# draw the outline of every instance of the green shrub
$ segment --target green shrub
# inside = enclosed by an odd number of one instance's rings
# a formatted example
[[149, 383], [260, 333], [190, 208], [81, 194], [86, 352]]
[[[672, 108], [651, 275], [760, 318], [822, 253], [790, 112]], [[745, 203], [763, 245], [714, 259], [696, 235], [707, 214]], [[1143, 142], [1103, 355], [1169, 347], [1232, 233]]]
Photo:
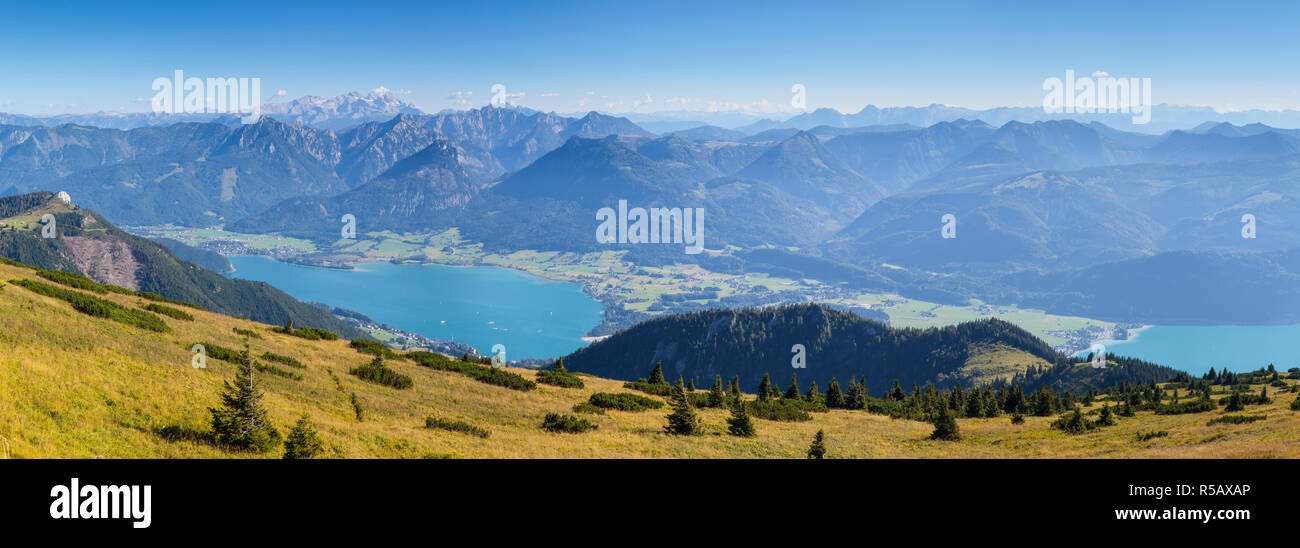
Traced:
[[409, 376], [397, 372], [386, 366], [381, 358], [376, 358], [367, 364], [351, 369], [349, 373], [363, 380], [392, 387], [398, 389], [408, 389], [414, 384]]
[[291, 357], [273, 353], [268, 351], [264, 353], [261, 357], [267, 360], [276, 362], [296, 368], [305, 368], [306, 366], [294, 358]]
[[1290, 405], [1290, 409], [1293, 411], [1300, 411], [1300, 396], [1298, 396], [1296, 400], [1292, 401]]
[[406, 354], [408, 358], [423, 366], [439, 370], [456, 372], [464, 374], [480, 382], [522, 391], [529, 391], [536, 389], [536, 383], [514, 373], [507, 371], [477, 364], [466, 361], [454, 360], [440, 354], [426, 351], [414, 351]]
[[545, 417], [541, 427], [546, 430], [553, 432], [572, 433], [580, 433], [595, 430], [598, 426], [585, 419], [572, 415], [564, 415], [556, 413], [548, 413]]
[[263, 337], [255, 331], [243, 329], [236, 327], [232, 329], [235, 333], [245, 337], [252, 338], [260, 339]]
[[76, 274], [63, 271], [42, 270], [37, 270], [37, 275], [50, 281], [66, 286], [90, 291], [101, 294], [107, 294], [109, 291], [106, 286], [79, 274]]
[[1025, 422], [1025, 418], [1023, 414], [1019, 413], [1014, 413], [1011, 419], [1011, 424], [1022, 424]]
[[1223, 416], [1217, 417], [1207, 422], [1207, 426], [1212, 426], [1216, 424], [1245, 424], [1266, 419], [1268, 415], [1225, 415]]
[[623, 386], [623, 388], [631, 389], [643, 392], [648, 394], [660, 396], [671, 396], [675, 390], [675, 387], [669, 384], [650, 383], [643, 381], [638, 381], [634, 382], [626, 382]]
[[639, 411], [662, 408], [665, 404], [661, 401], [631, 393], [596, 393], [590, 397], [588, 403], [597, 407], [625, 411]]
[[827, 412], [826, 404], [819, 402], [811, 402], [804, 400], [782, 399], [770, 399], [768, 400], [757, 400], [743, 403], [748, 407], [748, 412], [755, 417], [767, 420], [793, 422], [799, 422], [811, 420], [810, 412]]
[[257, 371], [266, 373], [295, 380], [302, 380], [302, 375], [288, 371], [273, 365], [263, 363], [259, 361], [255, 361], [254, 363]]
[[1155, 412], [1158, 415], [1170, 415], [1196, 413], [1206, 412], [1215, 410], [1217, 407], [1213, 400], [1206, 398], [1202, 398], [1194, 400], [1188, 400], [1173, 404], [1160, 405], [1156, 407]]
[[1169, 432], [1162, 430], [1146, 433], [1138, 432], [1135, 437], [1138, 442], [1143, 442], [1148, 441], [1152, 439], [1169, 436]]
[[431, 416], [427, 417], [425, 427], [432, 429], [438, 429], [469, 434], [482, 438], [487, 438], [489, 435], [489, 431], [483, 428], [471, 425], [461, 421], [453, 421]]
[[155, 303], [150, 303], [143, 306], [142, 309], [164, 315], [176, 319], [187, 321], [193, 321], [194, 317], [187, 313], [178, 309]]
[[548, 370], [543, 370], [537, 372], [536, 382], [553, 385], [566, 388], [581, 388], [585, 387], [585, 383], [577, 376], [571, 373]]
[[297, 337], [309, 340], [327, 340], [331, 341], [339, 339], [338, 335], [331, 331], [320, 328], [307, 327], [303, 328], [294, 328], [290, 320], [285, 326], [271, 328], [272, 331]]
[[11, 284], [17, 285], [39, 294], [68, 302], [78, 312], [95, 317], [103, 318], [157, 332], [169, 332], [171, 328], [158, 316], [146, 311], [136, 310], [87, 294], [32, 280], [18, 279], [10, 280]]
[[386, 345], [377, 341], [366, 339], [354, 339], [350, 341], [349, 346], [355, 349], [360, 353], [373, 355], [388, 359], [404, 359], [406, 358]]
[[207, 356], [216, 359], [236, 364], [243, 364], [243, 357], [241, 352], [229, 348], [214, 344], [200, 341], [199, 345], [203, 346]]
[[594, 414], [606, 414], [606, 411], [602, 408], [592, 404], [589, 402], [581, 402], [573, 406], [573, 411], [576, 412]]

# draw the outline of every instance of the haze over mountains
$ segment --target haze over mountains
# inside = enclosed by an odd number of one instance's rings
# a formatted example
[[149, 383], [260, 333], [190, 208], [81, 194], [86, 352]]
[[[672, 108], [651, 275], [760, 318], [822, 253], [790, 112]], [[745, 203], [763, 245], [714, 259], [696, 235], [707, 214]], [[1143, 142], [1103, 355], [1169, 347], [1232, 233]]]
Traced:
[[[123, 130], [75, 125], [0, 125], [0, 189], [4, 194], [65, 189], [80, 203], [123, 225], [223, 226], [239, 232], [278, 233], [327, 241], [338, 238], [341, 215], [356, 215], [359, 233], [382, 230], [413, 232], [459, 227], [465, 237], [495, 250], [527, 249], [585, 251], [611, 248], [594, 240], [595, 211], [626, 199], [632, 207], [703, 208], [706, 212], [705, 248], [715, 252], [691, 258], [670, 247], [627, 246], [639, 262], [713, 261], [711, 269], [759, 270], [958, 302], [973, 297], [1000, 303], [1030, 303], [1055, 311], [1128, 321], [1265, 323], [1300, 321], [1293, 250], [1300, 247], [1300, 236], [1287, 228], [1299, 216], [1300, 132], [1256, 123], [1236, 126], [1202, 110], [1157, 106], [1154, 121], [1166, 110], [1193, 122], [1159, 135], [1126, 131], [1094, 120], [986, 121], [1030, 116], [1030, 110], [969, 111], [947, 107], [866, 109], [851, 116], [823, 109], [778, 122], [737, 128], [693, 127], [660, 136], [627, 118], [591, 112], [573, 117], [515, 107], [488, 107], [426, 115], [389, 96], [351, 94], [332, 99], [306, 98], [280, 105], [258, 123], [191, 122]], [[1162, 277], [1179, 276], [1188, 268], [1216, 273], [1201, 280], [1240, 280], [1227, 286], [1159, 287]], [[955, 215], [956, 238], [942, 238], [940, 219]], [[1243, 215], [1253, 215], [1256, 238], [1242, 238]]]

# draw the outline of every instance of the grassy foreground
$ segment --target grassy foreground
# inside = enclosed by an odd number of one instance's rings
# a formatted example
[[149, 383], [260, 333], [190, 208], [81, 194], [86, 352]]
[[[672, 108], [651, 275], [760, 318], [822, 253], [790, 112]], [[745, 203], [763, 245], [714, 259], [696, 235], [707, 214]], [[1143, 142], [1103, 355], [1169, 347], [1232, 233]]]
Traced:
[[[622, 382], [583, 376], [584, 388], [563, 388], [542, 383], [527, 393], [478, 382], [460, 373], [428, 369], [406, 360], [387, 360], [390, 368], [411, 377], [415, 384], [405, 391], [363, 381], [347, 372], [371, 360], [343, 341], [307, 340], [271, 331], [270, 326], [187, 308], [194, 321], [164, 317], [170, 332], [156, 332], [81, 314], [65, 302], [7, 283], [12, 279], [40, 279], [30, 270], [0, 263], [0, 457], [31, 458], [276, 458], [280, 451], [262, 455], [229, 451], [202, 441], [170, 441], [158, 432], [168, 427], [205, 432], [223, 380], [233, 379], [235, 366], [209, 356], [203, 369], [191, 367], [191, 345], [199, 341], [240, 349], [244, 338], [233, 329], [251, 330], [260, 337], [248, 339], [255, 357], [269, 351], [303, 362], [300, 379], [261, 374], [270, 419], [283, 434], [305, 413], [324, 441], [324, 458], [412, 458], [435, 457], [507, 458], [802, 458], [817, 430], [825, 429], [830, 458], [1040, 458], [1122, 457], [1127, 458], [1300, 458], [1300, 413], [1288, 408], [1296, 395], [1275, 390], [1272, 404], [1248, 407], [1247, 413], [1268, 415], [1265, 420], [1242, 424], [1206, 424], [1225, 411], [1163, 416], [1144, 411], [1111, 427], [1076, 436], [1048, 427], [1054, 417], [1027, 417], [1024, 424], [1013, 425], [1008, 417], [958, 420], [964, 439], [957, 442], [929, 441], [932, 424], [836, 409], [805, 422], [776, 422], [756, 419], [757, 437], [737, 439], [725, 431], [726, 409], [700, 409], [707, 434], [684, 438], [663, 433], [668, 408], [637, 412], [611, 410], [602, 415], [579, 414], [599, 427], [582, 434], [550, 433], [539, 427], [548, 412], [568, 413], [595, 392], [624, 392]], [[424, 426], [429, 416], [466, 423], [490, 431], [487, 437]], [[135, 296], [112, 294], [97, 296], [136, 310], [147, 302]], [[1138, 433], [1164, 430], [1169, 435], [1137, 442]], [[533, 380], [533, 370], [511, 370]], [[352, 394], [361, 406], [359, 421]]]

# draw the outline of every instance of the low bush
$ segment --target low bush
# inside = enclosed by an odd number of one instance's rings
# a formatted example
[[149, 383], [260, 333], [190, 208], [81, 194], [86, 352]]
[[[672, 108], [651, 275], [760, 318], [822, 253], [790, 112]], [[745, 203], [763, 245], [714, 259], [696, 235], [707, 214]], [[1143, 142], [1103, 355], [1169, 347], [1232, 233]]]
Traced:
[[605, 409], [592, 404], [589, 402], [581, 402], [573, 406], [573, 411], [576, 412], [594, 414], [606, 414]]
[[607, 409], [614, 409], [624, 411], [639, 411], [662, 408], [665, 404], [661, 401], [631, 393], [596, 393], [591, 396], [588, 403], [597, 407]]
[[350, 341], [349, 346], [355, 349], [360, 353], [373, 355], [388, 359], [406, 359], [402, 356], [386, 345], [377, 341], [366, 339], [354, 339]]
[[167, 316], [175, 319], [187, 321], [193, 321], [194, 317], [187, 313], [178, 309], [155, 303], [150, 303], [143, 305], [141, 309]]
[[633, 382], [626, 382], [623, 386], [623, 388], [631, 389], [643, 392], [648, 394], [660, 396], [671, 396], [675, 389], [674, 385], [664, 383], [652, 383], [644, 381], [637, 381]]
[[303, 328], [294, 328], [291, 321], [284, 326], [271, 328], [272, 331], [297, 337], [309, 340], [338, 340], [338, 335], [331, 331], [320, 328], [307, 327]]
[[546, 430], [553, 432], [568, 433], [580, 433], [595, 430], [598, 426], [585, 419], [572, 415], [564, 415], [556, 413], [548, 413], [545, 417], [541, 427]]
[[479, 427], [460, 421], [454, 421], [430, 416], [426, 418], [425, 428], [438, 429], [469, 434], [482, 438], [489, 438], [489, 431], [483, 428]]
[[20, 286], [39, 294], [68, 302], [77, 311], [87, 315], [106, 319], [156, 332], [169, 332], [170, 328], [160, 317], [147, 311], [135, 310], [95, 296], [28, 279], [9, 280], [11, 284]]
[[782, 399], [771, 399], [769, 400], [757, 400], [743, 403], [747, 406], [748, 412], [755, 417], [767, 420], [791, 422], [799, 422], [811, 420], [810, 412], [827, 412], [826, 406], [819, 402], [809, 402], [804, 400]]
[[571, 373], [549, 370], [543, 370], [537, 372], [536, 382], [546, 384], [567, 388], [581, 388], [585, 387], [585, 383], [577, 376]]
[[1169, 432], [1162, 430], [1161, 431], [1149, 432], [1146, 433], [1142, 432], [1138, 432], [1134, 438], [1139, 442], [1143, 442], [1148, 441], [1152, 439], [1169, 436]]
[[1182, 402], [1157, 406], [1154, 412], [1158, 415], [1171, 415], [1197, 413], [1212, 411], [1218, 408], [1213, 400], [1206, 398], [1199, 398], [1201, 399], [1182, 401]]
[[257, 371], [266, 373], [295, 380], [302, 380], [302, 375], [288, 371], [273, 365], [265, 364], [255, 360], [254, 365]]
[[222, 346], [205, 342], [200, 342], [199, 345], [203, 346], [207, 356], [216, 359], [236, 364], [243, 363], [242, 352]]
[[1223, 416], [1217, 417], [1207, 422], [1207, 426], [1212, 426], [1216, 424], [1245, 424], [1266, 419], [1268, 415], [1225, 415]]
[[405, 355], [422, 366], [440, 370], [462, 373], [480, 382], [522, 391], [529, 391], [536, 389], [536, 383], [514, 373], [507, 371], [477, 364], [466, 361], [454, 360], [440, 354], [426, 351], [413, 351]]
[[271, 361], [297, 368], [305, 368], [306, 366], [294, 358], [292, 357], [273, 353], [268, 351], [261, 355], [262, 358]]
[[408, 389], [414, 384], [409, 376], [397, 372], [386, 366], [381, 358], [377, 357], [367, 364], [351, 369], [349, 373], [363, 380], [392, 387], [398, 389]]
[[235, 333], [245, 337], [252, 338], [260, 339], [263, 337], [255, 331], [243, 329], [235, 327], [231, 329]]

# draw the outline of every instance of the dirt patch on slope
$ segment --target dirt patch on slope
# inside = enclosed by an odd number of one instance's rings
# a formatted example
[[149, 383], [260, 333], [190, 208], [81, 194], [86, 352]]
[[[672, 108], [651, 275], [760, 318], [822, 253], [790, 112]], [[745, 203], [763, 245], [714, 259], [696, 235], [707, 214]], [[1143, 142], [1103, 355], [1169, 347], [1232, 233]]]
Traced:
[[139, 290], [137, 279], [138, 264], [129, 247], [122, 241], [97, 239], [81, 236], [64, 236], [64, 240], [71, 252], [73, 261], [83, 273], [97, 282], [115, 285], [134, 290]]

